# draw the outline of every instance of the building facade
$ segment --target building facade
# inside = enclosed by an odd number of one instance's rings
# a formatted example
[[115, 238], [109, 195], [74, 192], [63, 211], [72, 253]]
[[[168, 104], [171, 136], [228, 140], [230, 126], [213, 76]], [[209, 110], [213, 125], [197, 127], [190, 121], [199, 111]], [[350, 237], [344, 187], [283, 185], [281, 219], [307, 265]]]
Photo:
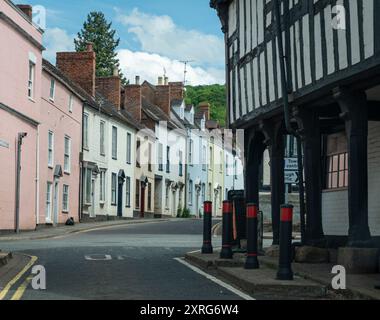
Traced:
[[41, 105], [41, 109], [39, 132], [39, 213], [37, 217], [37, 224], [49, 224], [56, 225], [65, 223], [71, 217], [78, 223], [80, 216], [79, 204], [80, 198], [80, 155], [82, 148], [82, 120], [84, 99], [75, 85], [47, 61], [43, 59]]
[[[302, 139], [306, 182], [306, 241], [309, 245], [364, 247], [379, 246], [380, 229], [379, 201], [377, 196], [379, 185], [378, 165], [379, 117], [380, 84], [378, 79], [380, 59], [380, 36], [379, 31], [380, 3], [376, 1], [307, 1], [213, 0], [210, 5], [217, 9], [225, 36], [227, 62], [228, 62], [229, 121], [231, 128], [245, 128], [246, 179], [245, 186], [247, 201], [259, 203], [258, 190], [259, 170], [264, 149], [270, 150], [272, 220], [275, 245], [279, 240], [279, 229], [280, 205], [284, 203], [284, 136], [291, 133]], [[281, 60], [281, 48], [286, 58]]]
[[0, 34], [2, 45], [0, 49], [0, 157], [1, 166], [0, 173], [2, 180], [0, 188], [0, 230], [30, 230], [36, 227], [39, 208], [39, 191], [39, 134], [42, 74], [42, 30], [32, 23], [32, 10], [30, 6], [16, 6], [10, 1], [0, 1]]

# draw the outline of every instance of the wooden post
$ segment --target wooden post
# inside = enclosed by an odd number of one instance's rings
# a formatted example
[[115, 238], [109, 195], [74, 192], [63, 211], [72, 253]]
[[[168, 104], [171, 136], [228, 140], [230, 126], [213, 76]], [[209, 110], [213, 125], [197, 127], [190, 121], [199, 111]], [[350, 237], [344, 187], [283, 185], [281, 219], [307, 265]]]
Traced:
[[366, 95], [364, 92], [354, 92], [340, 88], [335, 91], [335, 97], [338, 102], [342, 112], [341, 116], [345, 121], [349, 150], [349, 202], [349, 227], [348, 246], [353, 247], [372, 247], [372, 241], [368, 223], [368, 123], [368, 109]]

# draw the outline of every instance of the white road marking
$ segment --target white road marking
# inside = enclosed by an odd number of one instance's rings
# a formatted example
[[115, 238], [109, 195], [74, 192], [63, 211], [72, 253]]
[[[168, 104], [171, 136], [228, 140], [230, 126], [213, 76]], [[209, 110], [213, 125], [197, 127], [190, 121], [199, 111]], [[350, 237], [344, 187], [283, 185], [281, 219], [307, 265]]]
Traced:
[[198, 268], [188, 263], [182, 259], [180, 258], [175, 258], [173, 259], [184, 265], [193, 271], [203, 276], [209, 280], [221, 286], [235, 294], [245, 300], [257, 300], [252, 297], [235, 288], [228, 284], [204, 272]]

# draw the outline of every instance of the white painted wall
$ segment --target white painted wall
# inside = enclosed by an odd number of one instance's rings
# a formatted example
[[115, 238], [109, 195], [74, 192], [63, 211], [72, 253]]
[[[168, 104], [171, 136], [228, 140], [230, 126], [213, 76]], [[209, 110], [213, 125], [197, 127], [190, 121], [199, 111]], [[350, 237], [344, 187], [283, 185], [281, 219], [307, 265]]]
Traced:
[[[369, 225], [372, 236], [380, 236], [380, 199], [379, 195], [380, 183], [380, 122], [369, 122], [368, 153], [368, 185]], [[348, 228], [349, 224], [348, 215], [348, 190], [341, 190], [339, 191], [330, 191], [322, 193], [322, 207], [323, 227], [326, 235], [335, 235], [344, 236], [348, 235]]]

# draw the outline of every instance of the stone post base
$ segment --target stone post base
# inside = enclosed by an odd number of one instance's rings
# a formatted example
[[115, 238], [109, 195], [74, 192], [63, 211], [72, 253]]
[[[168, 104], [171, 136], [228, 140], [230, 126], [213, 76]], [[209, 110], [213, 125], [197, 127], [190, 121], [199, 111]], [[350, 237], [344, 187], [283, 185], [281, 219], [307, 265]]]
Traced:
[[378, 272], [379, 256], [379, 249], [375, 248], [356, 248], [347, 247], [343, 248], [338, 248], [338, 259], [337, 264], [345, 267], [347, 273], [352, 274], [361, 274], [376, 273]]

